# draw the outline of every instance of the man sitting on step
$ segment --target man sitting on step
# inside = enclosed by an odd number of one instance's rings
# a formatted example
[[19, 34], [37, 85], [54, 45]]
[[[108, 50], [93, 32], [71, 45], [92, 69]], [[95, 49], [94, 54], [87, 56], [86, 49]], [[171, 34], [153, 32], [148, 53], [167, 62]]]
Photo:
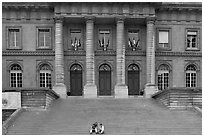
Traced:
[[102, 123], [99, 125], [99, 132], [98, 130], [99, 134], [104, 134], [104, 131], [105, 129]]
[[98, 123], [96, 122], [93, 124], [92, 125], [90, 130], [90, 134], [94, 133], [98, 134]]

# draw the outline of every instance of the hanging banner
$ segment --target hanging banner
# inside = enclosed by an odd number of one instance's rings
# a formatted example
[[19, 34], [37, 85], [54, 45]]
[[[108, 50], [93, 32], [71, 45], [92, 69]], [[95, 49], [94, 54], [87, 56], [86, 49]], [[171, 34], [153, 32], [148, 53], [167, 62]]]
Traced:
[[2, 95], [2, 109], [16, 109], [21, 108], [21, 93], [19, 92], [3, 92]]

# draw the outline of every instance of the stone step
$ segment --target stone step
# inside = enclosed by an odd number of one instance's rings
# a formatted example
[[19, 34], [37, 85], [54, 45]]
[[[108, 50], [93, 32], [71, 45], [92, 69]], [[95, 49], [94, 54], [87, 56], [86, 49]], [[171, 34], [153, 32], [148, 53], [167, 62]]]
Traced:
[[168, 109], [154, 100], [150, 99], [139, 98], [135, 99], [111, 99], [113, 98], [97, 99], [70, 98], [72, 99], [60, 99], [53, 103], [50, 108], [46, 111], [26, 111], [14, 122], [14, 126], [10, 127], [7, 134], [12, 135], [55, 135], [59, 134], [62, 135], [84, 135], [82, 134], [88, 135], [91, 124], [95, 122], [103, 123], [105, 126], [105, 133], [112, 135], [116, 134], [117, 135], [131, 135], [136, 134], [140, 135], [157, 134], [155, 135], [164, 134], [168, 134], [172, 135], [181, 134], [201, 134], [202, 126], [202, 118], [192, 111], [172, 111]]

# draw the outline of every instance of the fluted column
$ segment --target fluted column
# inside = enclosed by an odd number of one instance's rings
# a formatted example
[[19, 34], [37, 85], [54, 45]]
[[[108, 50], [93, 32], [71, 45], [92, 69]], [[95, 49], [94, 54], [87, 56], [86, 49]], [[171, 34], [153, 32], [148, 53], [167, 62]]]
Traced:
[[154, 19], [147, 19], [146, 22], [147, 27], [146, 44], [147, 44], [146, 47], [146, 80], [145, 95], [147, 98], [152, 97], [150, 96], [156, 92], [155, 79], [155, 36], [154, 21], [155, 23]]
[[115, 20], [117, 20], [116, 41], [117, 46], [116, 53], [116, 78], [115, 93], [115, 97], [118, 98], [127, 98], [128, 96], [128, 89], [125, 83], [125, 52], [124, 35], [124, 18], [120, 17]]
[[55, 82], [55, 87], [54, 85], [53, 90], [55, 90], [55, 92], [59, 94], [61, 98], [66, 98], [66, 87], [64, 83], [64, 57], [63, 40], [63, 18], [55, 18], [55, 79], [56, 77]]
[[84, 88], [84, 97], [90, 98], [94, 98], [97, 97], [97, 88], [95, 84], [95, 66], [94, 43], [94, 18], [92, 17], [88, 17], [84, 18], [86, 19], [86, 84]]

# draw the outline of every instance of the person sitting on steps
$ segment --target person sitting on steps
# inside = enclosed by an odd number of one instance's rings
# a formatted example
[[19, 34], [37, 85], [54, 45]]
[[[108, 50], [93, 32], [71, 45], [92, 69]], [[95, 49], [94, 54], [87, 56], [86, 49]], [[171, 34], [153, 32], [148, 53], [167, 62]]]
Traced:
[[94, 133], [98, 134], [98, 123], [96, 122], [93, 124], [92, 125], [90, 130], [90, 134]]
[[104, 134], [104, 129], [105, 131], [104, 125], [101, 123], [99, 126], [98, 132], [100, 133], [98, 134]]

